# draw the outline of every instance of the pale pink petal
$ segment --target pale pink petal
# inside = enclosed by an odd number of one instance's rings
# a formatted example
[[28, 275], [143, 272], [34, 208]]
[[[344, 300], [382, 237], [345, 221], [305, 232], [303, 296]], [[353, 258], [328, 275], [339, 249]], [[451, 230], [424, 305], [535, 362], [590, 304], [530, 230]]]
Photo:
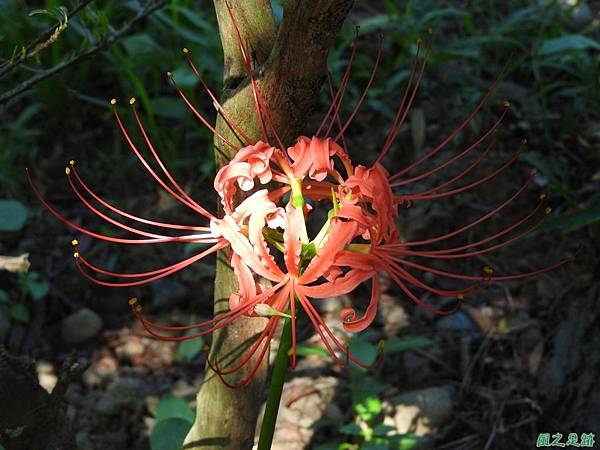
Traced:
[[286, 223], [283, 237], [284, 239], [284, 261], [287, 269], [290, 274], [297, 275], [299, 267], [300, 256], [302, 248], [301, 239], [301, 217], [298, 216], [304, 213], [290, 204], [288, 204], [286, 208]]

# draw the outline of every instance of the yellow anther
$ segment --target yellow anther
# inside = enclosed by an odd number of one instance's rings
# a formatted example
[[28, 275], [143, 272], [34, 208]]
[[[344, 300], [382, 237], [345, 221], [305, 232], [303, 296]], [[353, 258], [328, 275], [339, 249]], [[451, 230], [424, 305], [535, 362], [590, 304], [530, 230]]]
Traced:
[[458, 300], [462, 300], [464, 299], [464, 295], [460, 294], [458, 296], [457, 294], [457, 298]]
[[544, 200], [546, 198], [546, 194], [545, 193], [541, 193], [539, 196], [539, 200]]
[[533, 168], [530, 172], [531, 175], [536, 175], [540, 172], [537, 169]]
[[134, 298], [131, 298], [128, 302], [130, 306], [132, 306], [136, 305], [138, 301], [136, 297], [132, 297]]
[[382, 339], [380, 339], [377, 344], [377, 347], [380, 352], [382, 352], [384, 351], [385, 341]]
[[143, 307], [139, 304], [136, 304], [135, 307], [135, 311], [137, 312], [141, 312], [142, 308]]
[[202, 351], [205, 352], [209, 352], [210, 348], [208, 344], [204, 344], [202, 347]]
[[422, 39], [419, 37], [417, 37], [416, 42], [418, 45], [422, 43]]
[[74, 252], [73, 255], [73, 256], [75, 259], [79, 258], [79, 254], [78, 252]]
[[287, 351], [287, 355], [289, 356], [293, 356], [297, 353], [296, 352], [295, 348], [291, 348]]
[[552, 208], [551, 207], [547, 207], [547, 209], [546, 207], [544, 211], [545, 213], [546, 214], [550, 214], [552, 212]]
[[483, 267], [483, 272], [486, 274], [490, 275], [494, 273], [493, 269], [489, 266], [487, 266], [487, 265]]
[[521, 143], [524, 145], [528, 143], [527, 139], [526, 138], [522, 138], [524, 139], [521, 139]]
[[427, 29], [427, 33], [431, 35], [432, 33], [432, 27], [428, 27]]
[[117, 104], [117, 100], [114, 98], [110, 100], [110, 104], [112, 105], [116, 105]]
[[166, 76], [170, 78], [174, 75], [173, 74], [171, 71], [167, 71], [166, 75], [168, 75]]
[[74, 239], [71, 241], [71, 243], [73, 246], [77, 246], [78, 244], [78, 240]]
[[503, 100], [505, 101], [503, 103], [504, 107], [509, 108], [511, 107], [511, 102], [507, 100]]
[[184, 54], [188, 54], [189, 52], [188, 48], [184, 47], [182, 50]]
[[135, 104], [136, 100], [135, 97], [131, 97], [129, 101], [130, 106], [131, 105]]
[[66, 167], [65, 170], [66, 175], [70, 175], [70, 171], [71, 171], [69, 167]]

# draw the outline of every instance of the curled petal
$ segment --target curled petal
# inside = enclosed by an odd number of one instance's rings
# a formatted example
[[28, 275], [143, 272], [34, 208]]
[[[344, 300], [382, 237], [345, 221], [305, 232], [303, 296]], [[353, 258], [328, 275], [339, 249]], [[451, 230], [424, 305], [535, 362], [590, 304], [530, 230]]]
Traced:
[[376, 315], [379, 297], [379, 285], [378, 276], [375, 274], [372, 278], [372, 289], [370, 301], [365, 313], [362, 317], [358, 317], [353, 308], [344, 308], [340, 313], [340, 317], [343, 326], [346, 331], [356, 333], [364, 330], [372, 323]]
[[306, 137], [302, 136], [293, 147], [288, 148], [288, 153], [294, 162], [292, 166], [295, 176], [302, 177], [309, 175], [311, 179], [322, 182], [333, 168], [331, 157], [337, 153], [342, 152], [341, 147], [330, 139], [321, 139], [314, 136], [310, 139]]

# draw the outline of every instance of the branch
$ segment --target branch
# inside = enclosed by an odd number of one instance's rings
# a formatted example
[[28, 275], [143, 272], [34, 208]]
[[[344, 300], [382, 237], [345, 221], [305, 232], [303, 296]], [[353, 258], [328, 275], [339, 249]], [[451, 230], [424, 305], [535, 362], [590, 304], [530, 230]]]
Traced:
[[155, 3], [147, 3], [138, 13], [138, 14], [121, 28], [108, 36], [98, 43], [84, 52], [68, 60], [64, 61], [49, 69], [43, 71], [29, 78], [16, 87], [0, 95], [0, 104], [5, 103], [20, 94], [26, 91], [39, 82], [47, 78], [56, 74], [82, 60], [106, 48], [124, 35], [130, 32], [133, 27], [155, 11], [167, 4], [169, 0], [161, 0]]
[[[42, 33], [33, 41], [27, 45], [25, 54], [20, 56], [16, 61], [6, 61], [0, 65], [0, 77], [2, 77], [17, 67], [23, 62], [36, 54], [32, 52], [39, 44], [48, 42], [61, 26], [60, 22], [58, 27], [53, 26]], [[81, 2], [72, 10], [67, 13], [67, 18], [71, 19], [74, 17], [89, 4], [94, 0], [79, 1]]]
[[[245, 2], [230, 1], [242, 40], [246, 46], [253, 60], [255, 67], [263, 64], [268, 58], [272, 48], [276, 30], [270, 2], [269, 0], [254, 0]], [[247, 74], [234, 28], [224, 0], [214, 0], [220, 36], [223, 48], [224, 60], [223, 80], [226, 88], [237, 80], [244, 79]]]

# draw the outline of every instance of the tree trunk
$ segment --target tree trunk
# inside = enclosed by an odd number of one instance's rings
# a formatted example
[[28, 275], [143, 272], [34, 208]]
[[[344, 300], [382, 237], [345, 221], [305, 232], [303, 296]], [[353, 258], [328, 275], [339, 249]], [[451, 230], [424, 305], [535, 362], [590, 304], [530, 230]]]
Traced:
[[[306, 118], [314, 106], [325, 75], [328, 50], [354, 0], [289, 0], [285, 3], [282, 24], [276, 29], [269, 0], [229, 0], [243, 41], [251, 58], [259, 89], [280, 137], [285, 145], [290, 144], [303, 130]], [[185, 441], [185, 449], [220, 449], [243, 450], [252, 448], [259, 409], [264, 396], [268, 357], [247, 386], [239, 389], [230, 389], [207, 367], [204, 381], [197, 396], [196, 420]], [[224, 54], [224, 86], [221, 103], [226, 112], [251, 139], [259, 140], [260, 136], [251, 89], [234, 29], [224, 0], [214, 0]], [[214, 333], [210, 355], [223, 370], [235, 362], [234, 355], [262, 330], [266, 322], [263, 318], [240, 318], [227, 327]], [[222, 251], [217, 259], [214, 297], [216, 314], [227, 310], [229, 294], [237, 290], [237, 284], [226, 253]], [[219, 168], [232, 156], [232, 151], [215, 138], [215, 157]], [[239, 142], [220, 115], [217, 119], [217, 130], [232, 142]], [[233, 383], [243, 378], [248, 372], [242, 369], [227, 379]]]

